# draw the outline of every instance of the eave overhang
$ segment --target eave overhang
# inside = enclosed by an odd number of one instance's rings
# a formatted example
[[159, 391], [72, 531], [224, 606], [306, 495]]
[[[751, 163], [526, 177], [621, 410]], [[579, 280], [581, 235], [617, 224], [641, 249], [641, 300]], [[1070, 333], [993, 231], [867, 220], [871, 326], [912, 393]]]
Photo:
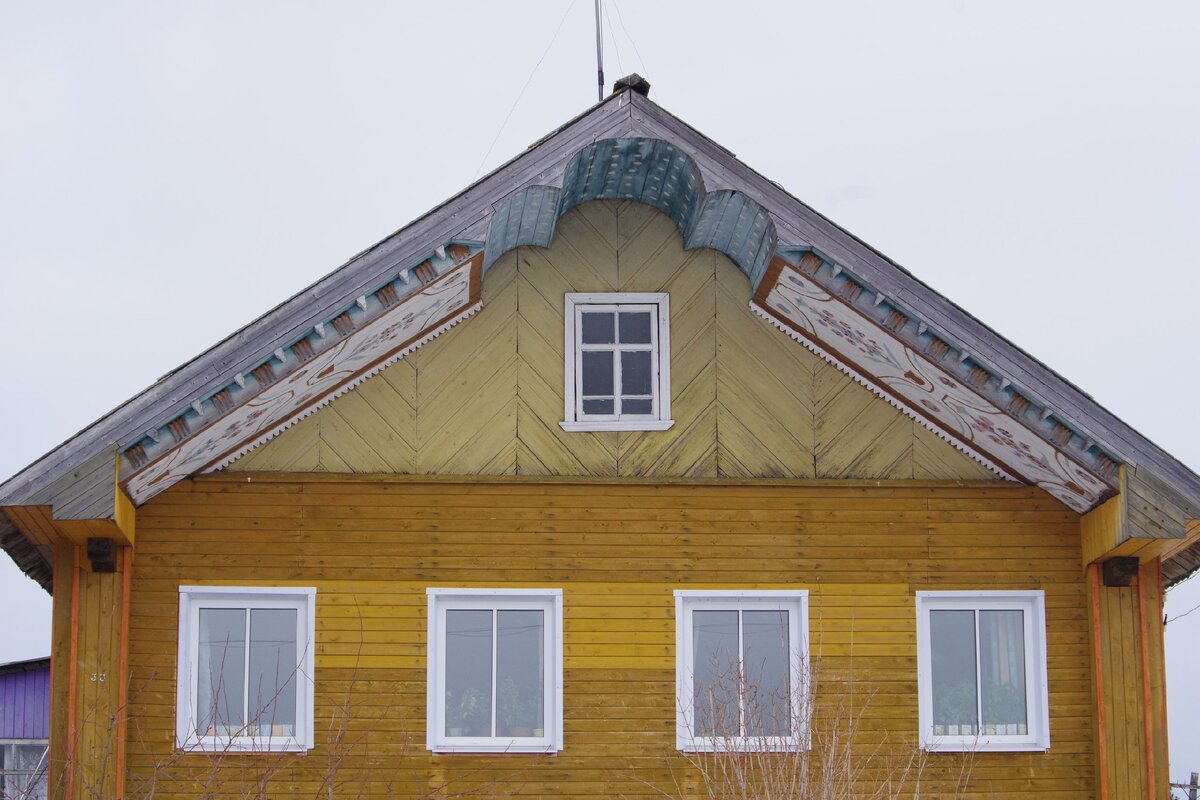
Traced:
[[[624, 199], [656, 206], [675, 222], [687, 248], [706, 247], [724, 252], [748, 276], [755, 312], [945, 439], [1006, 478], [1040, 486], [1075, 511], [1086, 512], [1120, 489], [1119, 467], [1139, 468], [1172, 488], [1176, 517], [1196, 516], [1200, 478], [1096, 404], [1091, 398], [920, 282], [640, 95], [622, 90], [542, 140], [514, 160], [174, 372], [0, 486], [0, 507], [49, 506], [57, 519], [90, 519], [111, 514], [111, 490], [96, 464], [120, 452], [121, 487], [139, 505], [189, 475], [217, 470], [480, 309], [479, 287], [488, 266], [517, 246], [550, 246], [558, 217], [581, 202]], [[37, 549], [26, 553], [15, 539], [11, 520], [0, 520], [0, 541], [26, 571], [41, 577]], [[1200, 564], [1200, 551], [1192, 561], [1172, 565], [1174, 579]]]

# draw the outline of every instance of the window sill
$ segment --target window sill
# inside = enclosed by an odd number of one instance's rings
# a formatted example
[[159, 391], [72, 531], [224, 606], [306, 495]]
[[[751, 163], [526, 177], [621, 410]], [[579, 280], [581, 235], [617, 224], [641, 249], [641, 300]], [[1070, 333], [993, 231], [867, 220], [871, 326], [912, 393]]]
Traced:
[[710, 740], [696, 741], [677, 740], [677, 750], [686, 753], [716, 753], [720, 752], [741, 753], [768, 752], [775, 753], [802, 752], [812, 750], [810, 742], [802, 742], [793, 738], [772, 738], [766, 741], [757, 738], [745, 739], [739, 738], [715, 742]]
[[501, 742], [494, 744], [471, 744], [457, 745], [439, 744], [430, 748], [431, 752], [438, 754], [469, 753], [527, 754], [555, 755], [561, 748], [553, 744], [524, 745]]
[[926, 742], [922, 743], [922, 748], [928, 752], [1045, 752], [1049, 750], [1049, 744], [1028, 739], [1013, 741], [1003, 741], [972, 737], [967, 739], [950, 738], [940, 741]]
[[639, 420], [617, 421], [560, 421], [560, 426], [564, 431], [571, 432], [604, 431], [664, 431], [670, 429], [674, 424], [675, 420]]
[[293, 741], [286, 743], [241, 742], [217, 741], [193, 741], [176, 744], [176, 752], [187, 753], [213, 753], [235, 755], [249, 755], [279, 753], [305, 753], [312, 749], [311, 745]]

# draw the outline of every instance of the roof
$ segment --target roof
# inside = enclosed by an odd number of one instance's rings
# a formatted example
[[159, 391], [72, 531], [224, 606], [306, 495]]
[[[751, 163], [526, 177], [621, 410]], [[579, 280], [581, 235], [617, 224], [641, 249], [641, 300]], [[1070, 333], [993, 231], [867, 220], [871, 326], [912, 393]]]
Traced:
[[9, 662], [0, 664], [0, 675], [12, 673], [38, 671], [49, 668], [50, 664], [50, 657], [48, 656], [43, 658], [31, 659]]
[[[632, 199], [656, 206], [675, 221], [687, 246], [722, 250], [745, 272], [754, 290], [753, 311], [1003, 477], [1040, 486], [1076, 511], [1087, 512], [1126, 486], [1137, 485], [1146, 504], [1132, 510], [1180, 540], [1189, 519], [1200, 517], [1200, 476], [1101, 407], [1090, 396], [881, 254], [738, 160], [735, 156], [627, 85], [486, 176], [166, 376], [0, 485], [0, 506], [51, 506], [56, 519], [102, 519], [112, 517], [114, 454], [124, 491], [139, 505], [189, 475], [217, 470], [480, 309], [479, 284], [491, 263], [515, 246], [549, 246], [558, 217], [576, 204], [595, 199]], [[0, 516], [0, 543], [26, 572], [48, 587], [50, 553], [23, 537], [12, 521]], [[1200, 549], [1176, 554], [1163, 572], [1173, 582], [1200, 566]]]

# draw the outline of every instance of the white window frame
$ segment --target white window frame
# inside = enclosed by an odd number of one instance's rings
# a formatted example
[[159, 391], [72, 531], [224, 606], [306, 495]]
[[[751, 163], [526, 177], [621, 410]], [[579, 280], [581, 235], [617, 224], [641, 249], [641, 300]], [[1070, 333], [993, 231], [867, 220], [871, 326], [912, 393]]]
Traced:
[[48, 739], [13, 738], [0, 740], [0, 749], [15, 755], [16, 748], [39, 748], [41, 752], [37, 766], [32, 770], [18, 770], [10, 765], [10, 755], [0, 754], [0, 798], [18, 798], [32, 800], [48, 797], [49, 790], [48, 775]]
[[[555, 753], [563, 749], [563, 599], [561, 589], [498, 589], [428, 588], [427, 723], [427, 750], [440, 753]], [[542, 737], [445, 737], [445, 705], [444, 700], [446, 646], [445, 619], [448, 608], [460, 609], [521, 610], [541, 610], [545, 612], [543, 634], [543, 674], [544, 730]], [[493, 662], [492, 677], [494, 685], [496, 677]], [[493, 685], [493, 705], [497, 699]]]
[[[961, 752], [968, 751], [1045, 751], [1050, 747], [1044, 590], [990, 591], [916, 591], [920, 738], [923, 748], [929, 751]], [[1024, 735], [979, 734], [975, 735], [934, 735], [932, 701], [932, 660], [930, 632], [930, 613], [934, 610], [1020, 610], [1024, 612], [1025, 675], [1028, 733]], [[976, 669], [979, 669], [978, 638], [976, 634]]]
[[[313, 736], [316, 589], [308, 587], [192, 586], [180, 585], [179, 590], [179, 612], [176, 721], [176, 747], [185, 750], [239, 753], [275, 751], [307, 751], [315, 745]], [[294, 682], [296, 694], [296, 732], [294, 736], [199, 736], [196, 730], [197, 713], [199, 612], [201, 608], [293, 609], [297, 611], [297, 649], [299, 659]]]
[[[675, 590], [677, 715], [676, 734], [676, 748], [685, 752], [711, 752], [728, 749], [736, 752], [750, 749], [779, 752], [807, 749], [811, 746], [809, 733], [811, 708], [806, 699], [811, 696], [808, 644], [809, 607], [807, 590]], [[692, 666], [693, 640], [692, 613], [697, 610], [785, 610], [789, 612], [789, 639], [793, 649], [790, 660], [790, 684], [793, 688], [793, 718], [799, 722], [798, 729], [787, 737], [694, 737], [694, 671]]]
[[[670, 393], [669, 297], [667, 293], [567, 293], [565, 297], [564, 374], [564, 420], [559, 424], [565, 431], [662, 431], [672, 427]], [[653, 307], [655, 323], [652, 327], [652, 379], [653, 411], [647, 415], [610, 415], [584, 414], [582, 408], [581, 384], [582, 350], [580, 317], [585, 310], [604, 311], [632, 310], [634, 306]], [[613, 388], [619, 396], [619, 384]], [[612, 350], [620, 350], [619, 345], [614, 345]], [[609, 349], [603, 345], [596, 349]]]

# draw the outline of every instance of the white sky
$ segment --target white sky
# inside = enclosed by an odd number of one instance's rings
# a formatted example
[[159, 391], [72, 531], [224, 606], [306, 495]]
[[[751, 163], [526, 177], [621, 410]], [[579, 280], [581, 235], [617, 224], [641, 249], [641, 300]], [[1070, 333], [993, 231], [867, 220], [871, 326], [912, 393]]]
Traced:
[[[596, 101], [592, 2], [312, 2], [96, 3], [0, 3], [0, 309], [7, 333], [0, 354], [0, 478], [10, 475], [158, 377], [467, 185], [560, 21], [564, 23], [485, 164], [489, 170]], [[650, 96], [1031, 352], [1193, 468], [1200, 467], [1194, 323], [1200, 175], [1200, 8], [1188, 3], [1034, 2], [646, 2], [607, 0], [614, 36], [606, 46], [606, 83], [638, 70], [655, 84]], [[1167, 626], [1173, 776], [1200, 769], [1200, 737], [1189, 729], [1200, 705], [1193, 664], [1200, 650], [1199, 612]], [[49, 600], [6, 559], [0, 558], [0, 662], [48, 653]], [[1200, 605], [1200, 579], [1170, 594], [1169, 615]]]

